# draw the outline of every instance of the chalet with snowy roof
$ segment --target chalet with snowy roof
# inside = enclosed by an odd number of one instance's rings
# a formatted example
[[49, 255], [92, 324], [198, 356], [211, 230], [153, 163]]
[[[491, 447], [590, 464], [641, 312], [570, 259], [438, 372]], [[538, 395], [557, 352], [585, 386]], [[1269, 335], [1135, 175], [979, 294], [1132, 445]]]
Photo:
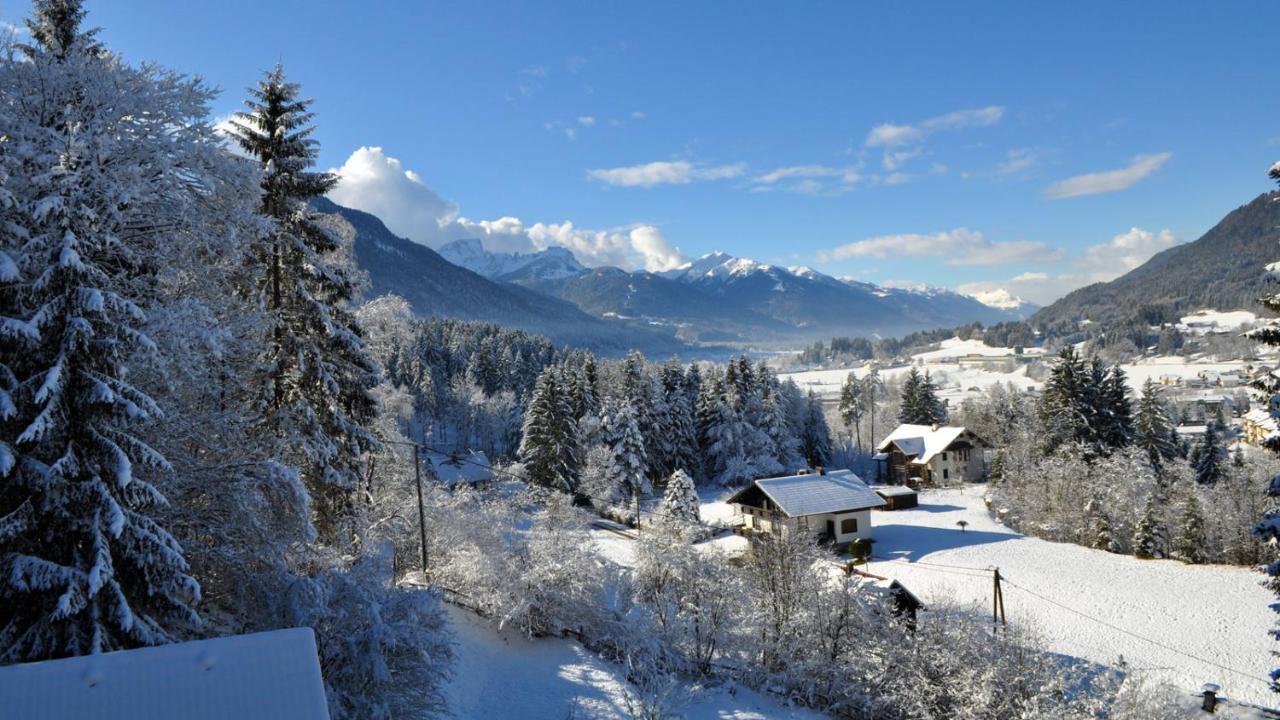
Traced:
[[755, 532], [785, 536], [795, 533], [806, 533], [821, 541], [843, 545], [856, 540], [870, 540], [872, 536], [870, 511], [887, 503], [850, 470], [825, 471], [820, 468], [815, 471], [803, 471], [797, 475], [756, 480], [729, 498], [728, 502], [735, 507], [739, 526]]
[[1280, 432], [1280, 421], [1265, 408], [1254, 408], [1245, 413], [1242, 419], [1242, 436], [1245, 442], [1259, 447], [1267, 439]]
[[913, 487], [980, 481], [986, 477], [985, 450], [990, 446], [974, 433], [961, 426], [938, 426], [903, 424], [896, 429], [878, 446], [875, 458], [879, 464], [880, 479], [887, 484], [906, 485]]
[[493, 474], [489, 460], [483, 451], [465, 451], [450, 453], [433, 451], [427, 452], [427, 459], [437, 480], [446, 487], [453, 488], [463, 485], [476, 486], [486, 484], [493, 480]]
[[131, 720], [225, 720], [327, 720], [329, 714], [313, 631], [309, 628], [294, 628], [0, 667], [1, 715], [28, 720], [65, 720], [69, 718], [127, 718]]

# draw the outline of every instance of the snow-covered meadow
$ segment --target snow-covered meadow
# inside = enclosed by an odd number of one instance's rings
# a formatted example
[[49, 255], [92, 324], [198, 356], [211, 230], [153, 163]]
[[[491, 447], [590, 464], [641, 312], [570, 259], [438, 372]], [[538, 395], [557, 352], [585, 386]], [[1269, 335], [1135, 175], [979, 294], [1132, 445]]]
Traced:
[[[917, 509], [876, 513], [873, 517], [875, 543], [869, 571], [898, 579], [925, 602], [967, 606], [990, 614], [993, 588], [991, 568], [998, 567], [1005, 580], [1004, 595], [1008, 620], [1038, 632], [1053, 652], [1112, 666], [1123, 661], [1131, 671], [1191, 691], [1210, 681], [1223, 686], [1225, 695], [1249, 702], [1271, 705], [1275, 698], [1266, 685], [1274, 644], [1266, 632], [1274, 623], [1273, 596], [1260, 585], [1263, 575], [1246, 568], [1210, 565], [1187, 565], [1175, 560], [1147, 560], [1023, 536], [997, 523], [985, 508], [982, 485], [958, 490], [923, 491]], [[956, 523], [963, 520], [969, 524], [962, 530]]]

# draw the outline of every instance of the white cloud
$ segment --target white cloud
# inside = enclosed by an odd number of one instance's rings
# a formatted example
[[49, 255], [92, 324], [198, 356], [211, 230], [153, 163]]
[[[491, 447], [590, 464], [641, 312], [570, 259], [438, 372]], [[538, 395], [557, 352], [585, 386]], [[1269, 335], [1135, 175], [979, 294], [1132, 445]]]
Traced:
[[1055, 260], [1062, 257], [1062, 251], [1042, 242], [1034, 241], [997, 242], [985, 238], [982, 233], [964, 228], [929, 234], [904, 234], [881, 236], [846, 244], [818, 254], [825, 261], [842, 260], [859, 257], [889, 258], [894, 257], [946, 257], [945, 264], [955, 266], [998, 265]]
[[1068, 265], [1066, 270], [1057, 274], [1041, 271], [1025, 272], [1003, 281], [985, 281], [964, 284], [957, 288], [958, 292], [971, 295], [1002, 290], [1043, 305], [1053, 301], [1073, 290], [1093, 283], [1110, 281], [1143, 264], [1157, 253], [1182, 243], [1169, 229], [1155, 232], [1136, 227], [1113, 237], [1110, 241], [1089, 246], [1084, 252]]
[[727, 179], [742, 176], [746, 171], [746, 167], [743, 163], [710, 166], [681, 161], [658, 161], [645, 164], [604, 169], [588, 170], [588, 177], [606, 184], [621, 187], [651, 187], [664, 184], [686, 184], [696, 181]]
[[454, 204], [443, 199], [425, 185], [421, 177], [411, 170], [405, 170], [398, 159], [386, 155], [380, 147], [361, 147], [351, 154], [342, 167], [331, 170], [341, 176], [341, 181], [328, 196], [338, 204], [363, 210], [378, 216], [395, 233], [423, 244], [434, 246], [450, 239], [445, 228], [457, 218], [458, 208]]
[[1171, 151], [1150, 155], [1139, 155], [1134, 157], [1128, 166], [1114, 170], [1079, 175], [1057, 182], [1045, 189], [1044, 195], [1052, 200], [1118, 191], [1128, 188], [1160, 169], [1172, 156]]
[[566, 127], [563, 131], [568, 140], [572, 141], [576, 140], [578, 132], [576, 128], [570, 127]]
[[1080, 268], [1098, 281], [1112, 279], [1139, 266], [1157, 253], [1182, 243], [1170, 229], [1154, 232], [1136, 227], [1115, 236], [1110, 241], [1087, 248]]
[[641, 111], [633, 111], [630, 115], [631, 118], [635, 120], [641, 120], [646, 119], [647, 115]]
[[585, 127], [593, 127], [596, 123], [596, 117], [588, 115], [586, 116], [579, 116], [576, 121], [581, 125]]
[[919, 143], [928, 135], [936, 131], [974, 127], [982, 127], [997, 124], [1003, 117], [1006, 108], [999, 106], [988, 106], [983, 108], [960, 110], [929, 118], [914, 125], [882, 124], [875, 127], [868, 134], [865, 143], [867, 147], [893, 147]]
[[[751, 178], [751, 192], [765, 192], [780, 189], [790, 192], [815, 195], [828, 194], [835, 194], [848, 191], [864, 179], [857, 165], [843, 166], [829, 166], [813, 164], [779, 167]], [[784, 183], [793, 180], [797, 182]]]
[[914, 176], [908, 173], [902, 172], [894, 172], [889, 174], [882, 179], [882, 183], [887, 186], [899, 185], [910, 181]]
[[997, 173], [1003, 175], [1011, 175], [1023, 172], [1037, 165], [1040, 160], [1039, 154], [1034, 150], [1028, 148], [1010, 149], [1006, 155], [1006, 159], [997, 165]]
[[910, 150], [896, 151], [886, 151], [882, 161], [883, 167], [887, 170], [894, 171], [901, 167], [903, 163], [922, 154], [923, 150], [919, 147]]
[[917, 142], [923, 139], [925, 133], [917, 127], [906, 125], [882, 124], [873, 128], [869, 133], [865, 145], [872, 147], [889, 147], [903, 145]]
[[380, 218], [392, 232], [428, 246], [436, 247], [456, 239], [479, 238], [490, 251], [509, 252], [530, 252], [554, 246], [567, 247], [582, 263], [593, 266], [613, 265], [629, 269], [643, 268], [653, 271], [671, 269], [687, 260], [656, 226], [638, 225], [602, 230], [578, 228], [572, 222], [524, 224], [520, 219], [508, 216], [493, 220], [472, 220], [459, 216], [457, 205], [444, 200], [427, 186], [420, 175], [403, 167], [399, 160], [389, 156], [379, 147], [361, 147], [353, 153], [341, 167], [331, 170], [341, 176], [341, 182], [328, 196], [338, 204], [372, 213]]

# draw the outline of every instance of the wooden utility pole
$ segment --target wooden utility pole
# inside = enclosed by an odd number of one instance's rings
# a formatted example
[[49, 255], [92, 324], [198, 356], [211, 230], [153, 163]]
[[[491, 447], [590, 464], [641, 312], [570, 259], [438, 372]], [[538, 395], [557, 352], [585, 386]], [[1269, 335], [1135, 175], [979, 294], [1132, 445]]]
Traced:
[[993, 568], [993, 626], [998, 625], [1007, 625], [1001, 583], [1001, 576], [998, 567]]
[[640, 500], [638, 492], [633, 491], [633, 495], [635, 507], [636, 519], [636, 534], [638, 538], [640, 534], [642, 522], [641, 523], [640, 506]]
[[425, 528], [425, 513], [421, 471], [421, 445], [414, 442], [414, 460], [419, 522], [421, 566], [423, 575], [423, 582], [427, 582], [428, 562], [428, 552]]

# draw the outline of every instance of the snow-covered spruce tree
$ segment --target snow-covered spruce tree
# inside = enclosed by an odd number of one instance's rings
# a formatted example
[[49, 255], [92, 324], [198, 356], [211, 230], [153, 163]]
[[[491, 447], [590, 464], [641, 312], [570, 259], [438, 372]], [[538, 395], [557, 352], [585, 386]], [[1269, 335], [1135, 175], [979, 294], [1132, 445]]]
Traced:
[[1194, 488], [1189, 488], [1179, 519], [1179, 525], [1176, 546], [1176, 555], [1185, 562], [1196, 564], [1206, 562], [1206, 536], [1204, 519], [1200, 504]]
[[872, 365], [867, 375], [862, 379], [861, 386], [866, 415], [870, 422], [868, 437], [870, 445], [875, 446], [877, 440], [875, 424], [878, 401], [885, 391], [885, 385], [876, 366]]
[[853, 372], [849, 372], [842, 386], [838, 411], [840, 418], [846, 429], [855, 441], [857, 450], [861, 451], [863, 446], [861, 436], [861, 421], [866, 412], [866, 394], [862, 384]]
[[902, 382], [898, 421], [905, 424], [923, 424], [927, 418], [925, 409], [921, 406], [921, 398], [920, 387], [924, 379], [916, 368], [912, 367]]
[[1165, 529], [1160, 514], [1160, 510], [1156, 493], [1152, 493], [1149, 497], [1135, 531], [1132, 543], [1134, 555], [1140, 558], [1162, 558], [1166, 556], [1167, 540]]
[[539, 376], [525, 413], [518, 455], [530, 480], [536, 484], [566, 493], [574, 492], [577, 488], [578, 466], [576, 439], [576, 427], [567, 398], [561, 387], [561, 380], [555, 367], [549, 365]]
[[829, 428], [824, 415], [821, 402], [811, 390], [807, 397], [808, 407], [801, 442], [803, 455], [811, 467], [825, 466], [829, 461], [831, 452]]
[[351, 522], [353, 492], [361, 476], [361, 456], [379, 446], [368, 426], [377, 408], [372, 389], [379, 380], [379, 368], [369, 356], [351, 306], [358, 289], [342, 239], [307, 204], [336, 186], [337, 176], [310, 171], [319, 149], [312, 137], [310, 101], [299, 97], [300, 86], [287, 81], [279, 64], [251, 89], [246, 112], [238, 112], [232, 122], [232, 138], [262, 166], [260, 214], [274, 222], [272, 230], [254, 241], [249, 260], [257, 277], [256, 296], [266, 309], [268, 346], [262, 361], [262, 410], [264, 426], [279, 438], [282, 459], [300, 467], [313, 501], [317, 528], [329, 542], [344, 542], [343, 527]]
[[653, 491], [646, 473], [647, 464], [646, 447], [635, 410], [627, 400], [617, 402], [607, 402], [605, 408], [604, 436], [611, 452], [608, 474], [612, 479], [612, 485], [621, 488], [625, 495], [632, 498], [644, 497]]
[[1195, 478], [1196, 482], [1202, 485], [1214, 485], [1225, 476], [1228, 459], [1228, 454], [1219, 437], [1218, 432], [1213, 423], [1208, 423], [1200, 442], [1196, 449], [1194, 466]]
[[700, 502], [696, 492], [692, 478], [683, 470], [677, 469], [667, 480], [667, 485], [660, 508], [660, 521], [666, 523], [683, 523], [695, 525], [701, 522], [700, 513]]
[[1144, 383], [1138, 405], [1134, 426], [1134, 443], [1144, 451], [1153, 469], [1158, 473], [1163, 469], [1165, 463], [1179, 455], [1173, 440], [1172, 425], [1167, 415], [1162, 399], [1159, 387], [1150, 377]]
[[105, 50], [80, 26], [85, 12], [76, 0], [37, 0], [28, 28], [34, 42], [20, 48], [23, 57], [0, 59], [0, 112], [4, 125], [0, 157], [0, 331], [0, 664], [166, 643], [199, 625], [194, 606], [200, 593], [177, 541], [152, 518], [166, 500], [150, 481], [169, 470], [168, 461], [139, 438], [142, 427], [162, 416], [155, 401], [132, 383], [130, 364], [156, 349], [143, 330], [156, 271], [153, 254], [175, 228], [187, 228], [210, 184], [205, 173], [219, 153], [218, 141], [204, 121], [212, 92], [199, 82], [155, 67], [132, 68]]

